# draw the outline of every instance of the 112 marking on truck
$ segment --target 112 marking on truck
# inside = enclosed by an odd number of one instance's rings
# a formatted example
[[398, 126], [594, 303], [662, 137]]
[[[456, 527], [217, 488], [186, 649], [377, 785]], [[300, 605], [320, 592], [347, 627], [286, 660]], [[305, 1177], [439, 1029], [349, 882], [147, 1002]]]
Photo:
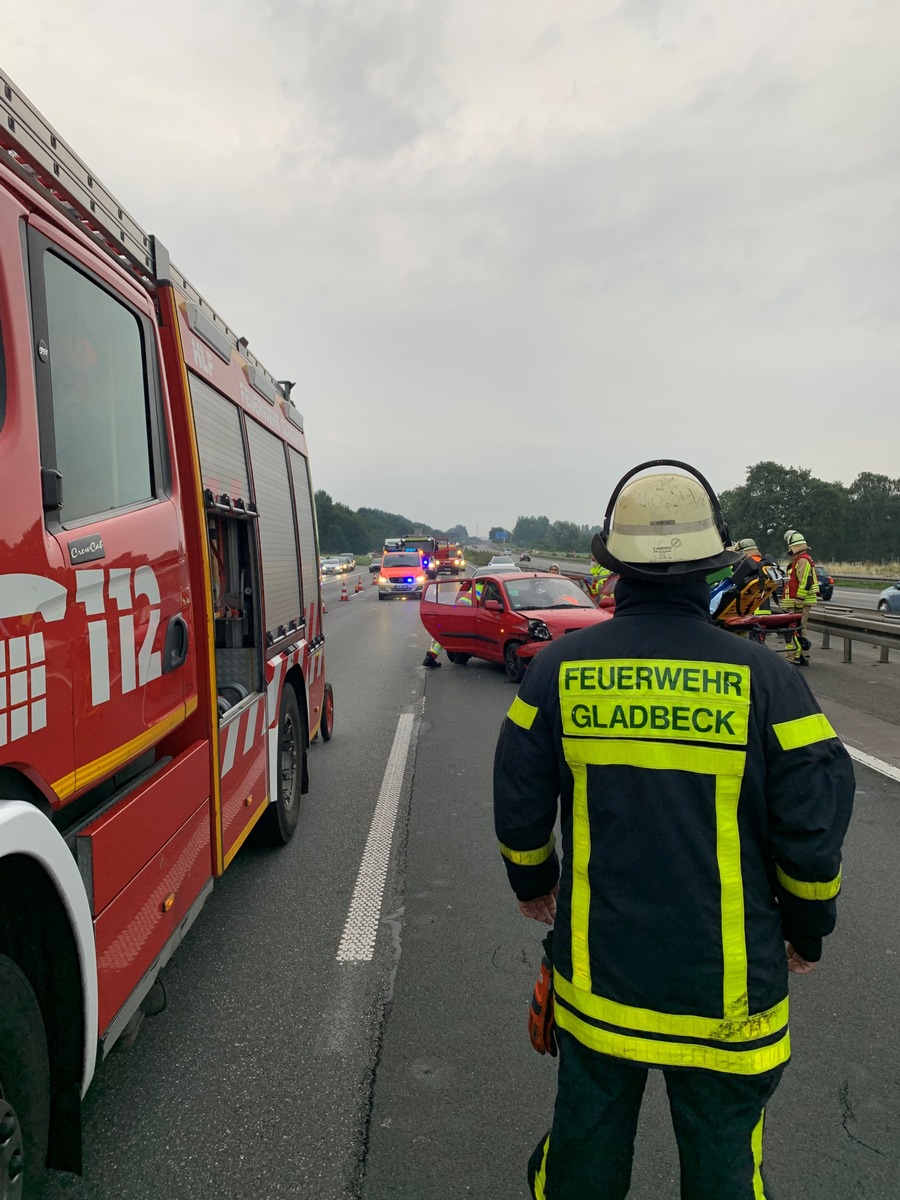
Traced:
[[314, 503], [302, 417], [291, 400], [291, 385], [270, 375], [229, 327], [7, 77], [0, 74], [0, 643], [0, 1194], [15, 1198], [44, 1165], [80, 1170], [80, 1103], [98, 1061], [151, 1003], [158, 974], [196, 917], [207, 895], [252, 830], [276, 845], [290, 840], [307, 780], [308, 740], [331, 737], [334, 698], [326, 681]]

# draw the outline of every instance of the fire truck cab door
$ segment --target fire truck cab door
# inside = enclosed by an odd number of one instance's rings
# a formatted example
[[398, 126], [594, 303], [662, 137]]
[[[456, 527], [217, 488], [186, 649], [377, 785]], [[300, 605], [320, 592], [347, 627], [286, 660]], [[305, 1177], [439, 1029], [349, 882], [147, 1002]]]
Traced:
[[46, 527], [59, 543], [67, 569], [67, 626], [73, 665], [74, 728], [76, 753], [74, 791], [81, 792], [139, 758], [184, 718], [187, 677], [192, 668], [186, 619], [189, 596], [184, 556], [182, 519], [178, 510], [152, 305], [149, 298], [52, 226], [32, 217], [29, 250]]

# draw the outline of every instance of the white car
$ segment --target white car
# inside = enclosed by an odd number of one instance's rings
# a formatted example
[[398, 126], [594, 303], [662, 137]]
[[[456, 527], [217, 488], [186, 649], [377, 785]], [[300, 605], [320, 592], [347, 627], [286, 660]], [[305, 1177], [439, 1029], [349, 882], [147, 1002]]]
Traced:
[[345, 570], [345, 565], [339, 558], [329, 558], [322, 561], [321, 566], [321, 572], [323, 576], [328, 575], [338, 574]]
[[488, 575], [492, 575], [496, 576], [502, 574], [517, 573], [521, 573], [523, 569], [513, 562], [499, 562], [494, 564], [476, 568], [472, 573], [472, 578]]
[[356, 566], [356, 561], [354, 556], [349, 553], [343, 553], [337, 556], [337, 559], [344, 564], [342, 568], [343, 570], [348, 571], [353, 570]]
[[511, 556], [507, 554], [500, 554], [492, 557], [487, 565], [491, 567], [495, 567], [514, 564]]

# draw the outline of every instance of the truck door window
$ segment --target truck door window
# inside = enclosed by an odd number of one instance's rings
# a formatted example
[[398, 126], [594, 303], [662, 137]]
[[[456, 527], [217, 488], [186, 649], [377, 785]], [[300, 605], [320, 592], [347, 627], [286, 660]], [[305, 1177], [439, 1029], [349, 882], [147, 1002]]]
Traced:
[[48, 251], [43, 255], [55, 461], [56, 469], [62, 473], [63, 501], [62, 521], [67, 524], [154, 498], [154, 491], [143, 334], [138, 318], [131, 310], [58, 256]]

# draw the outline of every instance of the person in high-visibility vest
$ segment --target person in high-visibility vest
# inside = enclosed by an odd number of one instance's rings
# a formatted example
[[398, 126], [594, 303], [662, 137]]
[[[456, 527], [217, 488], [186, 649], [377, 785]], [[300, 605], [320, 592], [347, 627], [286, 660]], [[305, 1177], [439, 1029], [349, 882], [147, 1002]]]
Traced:
[[[508, 878], [524, 916], [555, 926], [530, 1009], [529, 1030], [534, 1048], [559, 1052], [558, 1089], [552, 1126], [531, 1157], [527, 1175], [534, 1200], [622, 1200], [629, 1192], [635, 1131], [649, 1069], [663, 1070], [679, 1152], [682, 1200], [756, 1200], [769, 1195], [762, 1172], [764, 1111], [789, 1059], [788, 974], [808, 975], [822, 954], [822, 939], [833, 930], [841, 881], [841, 846], [850, 819], [854, 787], [852, 763], [802, 677], [777, 656], [708, 622], [708, 574], [736, 559], [717, 497], [704, 477], [682, 462], [658, 461], [637, 466], [616, 486], [593, 546], [596, 559], [618, 574], [615, 619], [568, 633], [534, 658], [501, 730], [493, 768], [495, 829]], [[561, 862], [554, 839], [557, 819], [561, 830]]]
[[[459, 591], [454, 603], [459, 606], [471, 606], [473, 602], [473, 590], [474, 592], [474, 603], [480, 603], [483, 586], [482, 580], [474, 580], [473, 588]], [[431, 644], [424, 657], [422, 665], [427, 668], [438, 668], [442, 665], [439, 660], [439, 656], [444, 648], [442, 644], [435, 639]]]
[[587, 583], [587, 588], [592, 599], [597, 600], [604, 584], [612, 572], [597, 561], [592, 554], [590, 572]]
[[801, 616], [801, 629], [787, 643], [787, 661], [797, 666], [808, 666], [810, 659], [811, 641], [806, 634], [810, 613], [818, 598], [818, 581], [814, 561], [803, 533], [789, 529], [785, 534], [785, 542], [790, 556], [790, 560], [782, 603], [785, 612], [799, 612]]

